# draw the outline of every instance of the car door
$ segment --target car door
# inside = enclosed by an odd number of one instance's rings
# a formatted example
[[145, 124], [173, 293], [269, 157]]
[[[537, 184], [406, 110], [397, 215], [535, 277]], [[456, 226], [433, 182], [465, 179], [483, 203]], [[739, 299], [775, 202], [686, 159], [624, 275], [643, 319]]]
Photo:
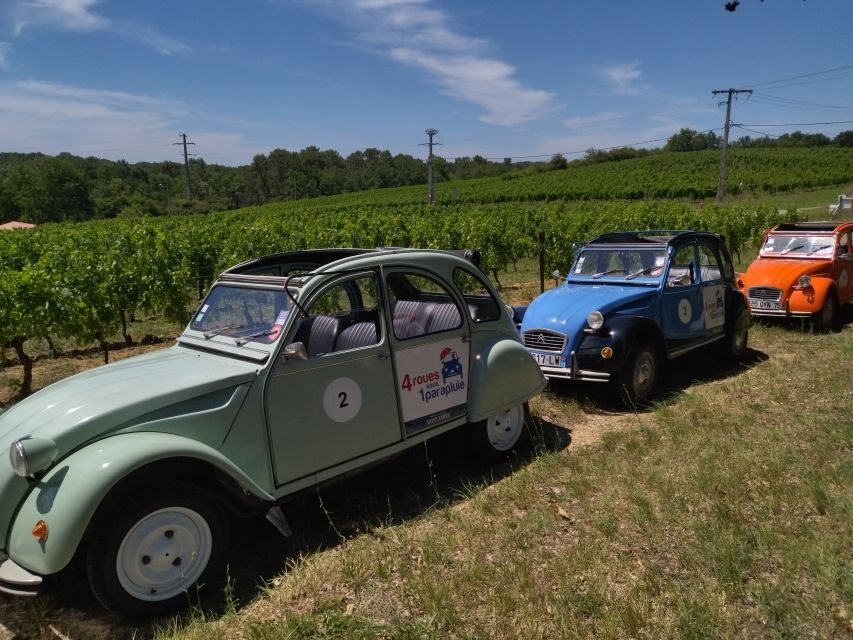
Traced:
[[394, 268], [384, 272], [388, 303], [390, 333], [395, 369], [395, 381], [400, 400], [401, 419], [407, 436], [442, 425], [467, 415], [470, 349], [470, 331], [465, 314], [450, 286], [437, 276], [420, 270]]
[[697, 267], [696, 242], [675, 248], [668, 266], [661, 301], [661, 324], [668, 351], [672, 355], [677, 355], [701, 341], [706, 335], [704, 312], [704, 303], [699, 271]]
[[851, 232], [847, 230], [839, 234], [833, 262], [833, 277], [837, 284], [839, 300], [842, 303], [853, 299], [853, 242], [851, 242]]
[[724, 276], [720, 258], [715, 248], [705, 240], [698, 240], [697, 245], [697, 253], [700, 284], [702, 296], [704, 327], [704, 334], [707, 338], [724, 334], [725, 329], [726, 307], [726, 290]]
[[402, 437], [399, 421], [388, 335], [377, 273], [364, 273], [340, 278], [326, 284], [306, 305], [306, 312], [289, 333], [284, 343], [300, 342], [304, 345], [306, 358], [279, 356], [268, 380], [265, 399], [275, 475], [277, 486], [296, 480], [400, 441]]

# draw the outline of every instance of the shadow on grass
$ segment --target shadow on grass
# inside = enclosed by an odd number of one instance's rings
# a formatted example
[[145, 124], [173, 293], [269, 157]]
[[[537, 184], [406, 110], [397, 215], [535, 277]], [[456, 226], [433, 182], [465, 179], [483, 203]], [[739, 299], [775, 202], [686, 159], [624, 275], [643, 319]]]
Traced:
[[[753, 323], [762, 326], [772, 327], [775, 326], [782, 327], [792, 331], [807, 333], [813, 333], [814, 329], [810, 320], [797, 318], [777, 318], [764, 317], [759, 319], [753, 319]], [[838, 312], [839, 316], [838, 320], [839, 330], [843, 330], [848, 326], [853, 326], [853, 303], [847, 303], [840, 306]]]
[[[348, 539], [363, 534], [370, 535], [379, 528], [411, 521], [438, 507], [444, 507], [461, 501], [508, 476], [546, 452], [562, 450], [570, 445], [571, 435], [566, 429], [534, 417], [531, 421], [529, 444], [502, 461], [487, 462], [471, 453], [461, 429], [451, 431], [329, 487], [301, 495], [281, 506], [294, 535], [286, 538], [263, 517], [232, 521], [231, 545], [226, 559], [231, 586], [227, 591], [220, 589], [204, 596], [196, 612], [187, 614], [186, 623], [200, 619], [202, 610], [208, 620], [246, 604], [258, 596], [264, 584], [286, 571], [288, 566], [300, 558], [338, 546]], [[31, 601], [4, 602], [4, 596], [0, 596], [0, 617], [16, 634], [16, 640], [50, 636], [50, 625], [71, 636], [103, 640], [115, 638], [152, 638], [167, 622], [157, 621], [139, 626], [131, 626], [100, 608], [86, 588], [81, 589], [85, 570], [78, 558], [64, 581], [48, 581], [37, 605]]]
[[628, 406], [619, 398], [615, 384], [596, 382], [574, 382], [558, 380], [549, 381], [548, 390], [563, 397], [574, 399], [585, 406], [585, 411], [596, 413], [596, 408], [603, 413], [631, 413], [651, 410], [659, 401], [670, 399], [696, 384], [702, 384], [735, 377], [742, 374], [753, 367], [769, 359], [768, 354], [748, 347], [744, 357], [738, 362], [731, 362], [716, 353], [712, 345], [664, 363], [657, 389], [653, 398], [636, 406]]

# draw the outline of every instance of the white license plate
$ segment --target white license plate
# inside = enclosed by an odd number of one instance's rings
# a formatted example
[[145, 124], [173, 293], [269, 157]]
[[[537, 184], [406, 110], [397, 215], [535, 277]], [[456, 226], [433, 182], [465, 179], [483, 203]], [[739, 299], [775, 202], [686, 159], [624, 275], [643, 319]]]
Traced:
[[751, 308], [763, 310], [781, 310], [781, 302], [770, 301], [751, 299], [749, 299], [749, 304]]
[[541, 366], [545, 366], [565, 368], [566, 366], [566, 358], [563, 356], [546, 354], [532, 353], [532, 355], [536, 361]]

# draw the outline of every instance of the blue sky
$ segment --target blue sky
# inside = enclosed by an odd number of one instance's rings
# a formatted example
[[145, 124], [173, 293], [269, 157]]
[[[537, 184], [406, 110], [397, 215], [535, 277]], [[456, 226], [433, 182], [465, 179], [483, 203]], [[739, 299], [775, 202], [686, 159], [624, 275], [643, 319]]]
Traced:
[[809, 123], [853, 121], [853, 0], [743, 0], [734, 13], [723, 10], [724, 0], [454, 0], [0, 0], [0, 151], [70, 153], [132, 161], [178, 159], [178, 132], [186, 132], [198, 156], [209, 162], [237, 165], [276, 148], [296, 150], [312, 145], [346, 154], [371, 146], [425, 158], [425, 128], [437, 128], [438, 153], [448, 158], [478, 154], [492, 158], [547, 158], [556, 152], [579, 158], [585, 149], [632, 145], [668, 137], [683, 127], [704, 130], [722, 127], [725, 113], [712, 89], [755, 88], [735, 102], [732, 119], [754, 131], [733, 130], [733, 135], [779, 134], [796, 130], [833, 135], [853, 127], [853, 122], [813, 126]]

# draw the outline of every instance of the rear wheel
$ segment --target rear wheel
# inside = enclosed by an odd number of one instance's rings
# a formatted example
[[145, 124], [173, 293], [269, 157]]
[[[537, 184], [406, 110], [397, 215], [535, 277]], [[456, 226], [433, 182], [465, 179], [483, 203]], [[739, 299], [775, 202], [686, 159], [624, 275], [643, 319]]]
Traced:
[[479, 422], [471, 423], [468, 427], [469, 440], [476, 452], [487, 458], [499, 458], [504, 457], [512, 451], [525, 439], [527, 422], [529, 418], [529, 411], [528, 404], [524, 403], [508, 410], [499, 412]]
[[820, 311], [814, 313], [812, 319], [812, 325], [815, 332], [820, 332], [837, 331], [840, 329], [839, 318], [839, 306], [834, 291], [829, 291], [823, 305]]
[[624, 402], [632, 406], [650, 398], [653, 394], [657, 385], [661, 364], [661, 360], [654, 345], [649, 343], [640, 343], [634, 349], [621, 369], [617, 372], [616, 379], [619, 395]]
[[150, 497], [120, 505], [100, 519], [87, 551], [87, 576], [93, 592], [102, 605], [115, 613], [131, 618], [154, 617], [170, 613], [189, 604], [188, 592], [208, 581], [221, 566], [228, 535], [227, 522], [220, 510], [202, 497], [197, 489], [182, 485], [149, 489]]

